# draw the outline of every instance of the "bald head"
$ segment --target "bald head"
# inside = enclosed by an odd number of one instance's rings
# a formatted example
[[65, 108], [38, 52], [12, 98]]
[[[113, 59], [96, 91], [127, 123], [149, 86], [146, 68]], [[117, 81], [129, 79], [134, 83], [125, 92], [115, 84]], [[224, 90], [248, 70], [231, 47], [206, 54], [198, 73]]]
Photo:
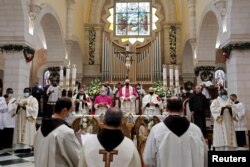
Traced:
[[196, 85], [195, 88], [195, 93], [197, 94], [201, 93], [202, 87], [200, 85]]
[[104, 116], [104, 121], [105, 125], [110, 126], [115, 128], [120, 127], [122, 120], [122, 111], [118, 108], [112, 107], [114, 108], [109, 108], [106, 112]]

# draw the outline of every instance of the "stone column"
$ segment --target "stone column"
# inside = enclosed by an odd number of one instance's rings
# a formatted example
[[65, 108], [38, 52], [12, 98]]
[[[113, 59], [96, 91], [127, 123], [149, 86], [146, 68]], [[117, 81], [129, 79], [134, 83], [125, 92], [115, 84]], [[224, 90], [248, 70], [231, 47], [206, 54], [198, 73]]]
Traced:
[[170, 64], [170, 45], [169, 47], [170, 43], [169, 35], [170, 27], [172, 25], [166, 24], [164, 25], [163, 26], [164, 39], [163, 42], [164, 40], [163, 53], [163, 62], [161, 63], [166, 64]]
[[[84, 58], [83, 67], [83, 82], [84, 82], [90, 79], [91, 80], [95, 78], [101, 78], [101, 57], [103, 53], [102, 54], [103, 43], [102, 39], [103, 35], [102, 36], [103, 29], [101, 24], [85, 24], [84, 31], [85, 37], [87, 38], [84, 38], [84, 48], [85, 52], [83, 54], [83, 60]], [[92, 51], [94, 51], [92, 54], [95, 56], [91, 57], [91, 62], [90, 60], [90, 45], [92, 47]], [[89, 41], [92, 40], [92, 42]], [[94, 36], [92, 35], [95, 34]]]
[[66, 27], [67, 25], [66, 30], [66, 39], [68, 40], [72, 40], [72, 33], [73, 17], [73, 12], [74, 2], [75, 4], [74, 0], [67, 0], [67, 13], [66, 20], [67, 18], [66, 22], [67, 21]]
[[196, 0], [188, 0], [189, 4], [189, 27], [190, 39], [195, 39], [196, 37], [196, 20], [195, 15], [196, 17], [195, 9], [196, 5], [195, 7]]
[[26, 63], [23, 53], [23, 51], [11, 51], [9, 52], [3, 52], [4, 58], [4, 70], [3, 89], [3, 94], [5, 93], [7, 88], [13, 88], [15, 97], [24, 95], [23, 94], [23, 88], [31, 86], [29, 85], [30, 75], [30, 71], [31, 63]]
[[71, 57], [70, 53], [73, 42], [72, 39], [73, 34], [72, 33], [73, 17], [73, 12], [74, 2], [75, 4], [74, 0], [66, 0], [67, 2], [67, 9], [66, 24], [66, 41], [67, 57], [69, 61], [70, 59], [70, 55]]
[[249, 85], [250, 79], [250, 72], [249, 74], [250, 68], [250, 50], [240, 51], [236, 51], [236, 50], [231, 52], [231, 54], [230, 59], [226, 62], [227, 76], [228, 94], [232, 94], [233, 93], [237, 94], [238, 97], [240, 101], [241, 101], [245, 104], [248, 121], [248, 129], [250, 129], [250, 111], [249, 113], [250, 105], [249, 93], [250, 87], [250, 83]]

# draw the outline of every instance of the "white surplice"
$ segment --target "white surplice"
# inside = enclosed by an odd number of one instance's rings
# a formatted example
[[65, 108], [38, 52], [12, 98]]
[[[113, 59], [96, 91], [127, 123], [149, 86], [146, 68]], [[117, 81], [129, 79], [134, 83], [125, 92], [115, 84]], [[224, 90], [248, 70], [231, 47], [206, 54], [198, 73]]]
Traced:
[[[233, 101], [228, 100], [224, 101], [221, 97], [216, 97], [218, 98], [214, 100], [210, 106], [210, 109], [214, 120], [213, 137], [213, 146], [216, 147], [237, 147], [236, 138], [236, 136], [234, 124], [234, 116], [236, 120], [235, 109], [235, 107], [232, 102]], [[222, 115], [221, 114], [222, 107], [226, 107], [224, 106], [228, 105], [232, 106], [232, 115], [231, 117], [230, 113], [228, 109], [225, 109]]]
[[[158, 95], [154, 94], [153, 95], [147, 94], [147, 95], [143, 97], [142, 102], [142, 107], [143, 115], [161, 115], [162, 103], [162, 101]], [[158, 107], [157, 107], [154, 105], [152, 105], [148, 107], [146, 106], [149, 102], [150, 103], [158, 104]]]
[[16, 119], [14, 133], [14, 139], [13, 143], [16, 144], [23, 144], [31, 146], [33, 146], [34, 134], [35, 136], [36, 130], [36, 119], [38, 115], [38, 102], [31, 94], [29, 97], [25, 98], [21, 98], [17, 99], [17, 103], [18, 103], [22, 104], [27, 103], [26, 107], [26, 111], [22, 108], [19, 109], [16, 114]]
[[[99, 153], [100, 150], [105, 150], [98, 140], [97, 135], [91, 134], [84, 136], [84, 138], [83, 147], [80, 154], [80, 159], [78, 167], [103, 167], [105, 166], [105, 162], [103, 161], [103, 157], [104, 155]], [[127, 167], [141, 167], [141, 162], [139, 154], [134, 144], [131, 140], [126, 137], [125, 136], [123, 140], [120, 144], [120, 145], [113, 149], [118, 153], [113, 155], [113, 159], [110, 166], [115, 167], [120, 167], [118, 166]]]
[[163, 122], [161, 122], [153, 127], [150, 132], [149, 136], [148, 136], [144, 152], [143, 160], [147, 167], [202, 167], [207, 166], [207, 153], [208, 149], [202, 134], [201, 129], [192, 123], [191, 122], [189, 127], [185, 133], [179, 137], [174, 134]]
[[[130, 86], [128, 88], [125, 86], [124, 86], [120, 89], [119, 94], [119, 98], [121, 102], [121, 110], [127, 114], [132, 113], [132, 114], [136, 114], [136, 105], [135, 107], [136, 103], [135, 102], [138, 95], [134, 87]], [[128, 95], [127, 92], [127, 88], [128, 90]]]
[[51, 132], [45, 137], [43, 135], [40, 128], [37, 133], [34, 140], [34, 148], [35, 166], [38, 167], [77, 167], [79, 160], [80, 144], [75, 136], [74, 132], [72, 129], [65, 125], [61, 125], [55, 129]]

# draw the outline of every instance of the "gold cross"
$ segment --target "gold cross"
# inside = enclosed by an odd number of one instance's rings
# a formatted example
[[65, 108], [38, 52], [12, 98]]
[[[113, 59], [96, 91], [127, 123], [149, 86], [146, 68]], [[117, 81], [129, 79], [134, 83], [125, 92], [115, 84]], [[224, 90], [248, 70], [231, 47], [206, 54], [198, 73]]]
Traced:
[[101, 150], [100, 148], [99, 153], [99, 154], [103, 154], [103, 160], [105, 163], [105, 167], [110, 167], [110, 162], [114, 161], [113, 160], [113, 155], [118, 155], [118, 150], [114, 150], [109, 152], [105, 150]]

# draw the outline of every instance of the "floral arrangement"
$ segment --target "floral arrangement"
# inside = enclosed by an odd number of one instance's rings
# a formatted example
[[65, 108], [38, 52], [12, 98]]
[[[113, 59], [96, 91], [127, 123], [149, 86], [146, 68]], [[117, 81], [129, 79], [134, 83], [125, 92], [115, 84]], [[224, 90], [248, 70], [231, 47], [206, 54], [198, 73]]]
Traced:
[[155, 88], [155, 94], [159, 95], [160, 97], [164, 97], [165, 96], [165, 92], [163, 86], [163, 82], [159, 80], [157, 80], [153, 85], [152, 87]]
[[172, 92], [170, 88], [166, 88], [168, 89], [166, 91], [163, 86], [163, 82], [159, 80], [157, 80], [153, 85], [152, 87], [155, 88], [155, 94], [159, 95], [161, 97], [165, 97], [165, 94], [168, 98], [169, 97], [172, 95]]
[[100, 84], [100, 80], [98, 79], [93, 79], [95, 80], [91, 81], [91, 83], [87, 85], [86, 90], [86, 92], [91, 99], [94, 99], [98, 94], [99, 96], [101, 86]]

